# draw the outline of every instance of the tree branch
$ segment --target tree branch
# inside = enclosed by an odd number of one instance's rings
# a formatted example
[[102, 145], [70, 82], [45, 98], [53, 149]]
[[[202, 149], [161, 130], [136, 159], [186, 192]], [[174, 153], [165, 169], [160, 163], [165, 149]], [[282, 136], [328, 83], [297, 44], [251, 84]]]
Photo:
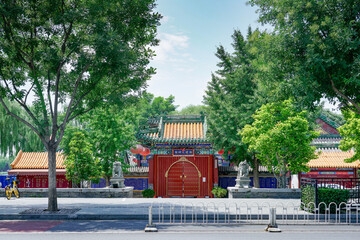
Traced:
[[11, 112], [8, 108], [3, 100], [3, 99], [0, 95], [0, 101], [2, 105], [8, 114], [18, 120], [23, 123], [27, 126], [31, 128], [40, 138], [45, 145], [47, 144], [44, 138], [36, 128], [31, 124], [17, 115]]
[[24, 109], [28, 114], [34, 121], [39, 127], [40, 125], [40, 124], [35, 117], [29, 108], [28, 108], [26, 104], [25, 104], [16, 97], [14, 95], [11, 91], [11, 90], [8, 85], [6, 80], [3, 80], [7, 88], [9, 93], [19, 105], [23, 107]]
[[[73, 104], [74, 99], [79, 85], [83, 75], [88, 69], [90, 66], [90, 64], [87, 64], [82, 71], [76, 81], [75, 86], [72, 93], [68, 107], [66, 111], [65, 117], [61, 125], [60, 126], [60, 130], [59, 137], [56, 143], [57, 144], [60, 142], [64, 133], [65, 128], [66, 124], [69, 120], [69, 117], [72, 112], [70, 109]], [[53, 129], [53, 134], [56, 134], [56, 132], [54, 132], [54, 127]], [[53, 122], [55, 122], [54, 120]], [[56, 115], [56, 112], [55, 113]], [[54, 123], [53, 124], [54, 126]]]
[[[68, 106], [64, 120], [64, 122], [67, 122], [69, 117], [71, 113], [70, 109], [71, 109], [75, 98], [76, 92], [77, 90], [83, 75], [88, 69], [90, 66], [90, 64], [87, 64], [82, 71], [76, 81], [70, 101], [69, 105]], [[92, 89], [88, 91], [90, 92]], [[79, 102], [78, 100], [77, 103]]]
[[331, 83], [332, 88], [336, 93], [349, 102], [358, 110], [356, 111], [352, 110], [360, 114], [360, 106], [354, 101], [348, 97], [344, 95], [341, 91], [336, 88], [334, 82], [332, 80], [330, 74], [329, 76]]
[[50, 85], [51, 87], [50, 72], [48, 69], [48, 86], [47, 91], [48, 99], [50, 107], [51, 116], [52, 120], [54, 118], [54, 114], [52, 104], [51, 95], [50, 93], [51, 89]]
[[29, 90], [28, 90], [24, 100], [24, 104], [26, 104], [28, 96], [32, 90], [34, 86], [34, 83], [33, 83]]

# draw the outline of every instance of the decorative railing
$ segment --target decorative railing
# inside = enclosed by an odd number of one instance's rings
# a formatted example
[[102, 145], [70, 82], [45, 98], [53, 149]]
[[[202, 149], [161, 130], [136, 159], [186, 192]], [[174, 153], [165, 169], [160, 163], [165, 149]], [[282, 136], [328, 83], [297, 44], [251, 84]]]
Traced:
[[291, 203], [286, 205], [280, 202], [275, 205], [268, 203], [252, 203], [250, 204], [246, 202], [230, 203], [216, 201], [216, 202], [194, 204], [190, 203], [169, 203], [153, 204], [149, 209], [149, 218], [155, 225], [162, 224], [267, 224], [271, 217], [270, 210], [274, 208], [273, 213], [278, 224], [360, 224], [360, 205], [355, 206], [345, 203], [337, 205], [334, 202], [326, 206], [323, 202], [316, 206], [315, 203], [310, 203], [305, 206], [304, 204], [298, 204]]

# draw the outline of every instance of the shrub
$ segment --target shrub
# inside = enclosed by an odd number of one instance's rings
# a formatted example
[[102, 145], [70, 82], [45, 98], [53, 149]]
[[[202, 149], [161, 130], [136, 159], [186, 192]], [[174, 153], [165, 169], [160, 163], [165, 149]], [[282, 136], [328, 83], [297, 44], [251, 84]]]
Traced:
[[[301, 187], [301, 202], [303, 203], [302, 207], [309, 208], [308, 210], [311, 212], [313, 212], [315, 204], [316, 204], [315, 193], [315, 186], [309, 185], [305, 185]], [[309, 204], [312, 203], [314, 204]]]
[[153, 198], [155, 195], [155, 191], [152, 189], [146, 189], [142, 191], [142, 194], [144, 198]]
[[[325, 203], [327, 207], [328, 207], [330, 203], [335, 203], [338, 208], [341, 203], [347, 203], [348, 199], [350, 198], [350, 194], [349, 190], [342, 189], [322, 188], [318, 188], [317, 196], [318, 198], [318, 203], [322, 203], [321, 202]], [[323, 213], [325, 212], [325, 208], [324, 204], [320, 204], [320, 212]], [[336, 209], [334, 204], [332, 204], [332, 205], [330, 209], [330, 213], [335, 213], [335, 209]]]
[[211, 192], [213, 193], [216, 198], [225, 198], [227, 194], [227, 190], [220, 187], [216, 187], [214, 188], [213, 188]]

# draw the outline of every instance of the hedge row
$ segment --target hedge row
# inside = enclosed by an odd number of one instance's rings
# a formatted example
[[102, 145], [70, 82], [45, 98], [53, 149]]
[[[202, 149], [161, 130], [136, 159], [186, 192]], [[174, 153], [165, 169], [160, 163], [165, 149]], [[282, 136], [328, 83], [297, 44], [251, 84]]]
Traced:
[[[331, 203], [335, 203], [337, 205], [332, 204], [330, 208], [330, 213], [335, 213], [335, 209], [342, 203], [347, 203], [350, 197], [350, 193], [349, 190], [342, 189], [322, 188], [318, 188], [317, 191], [317, 200], [318, 204], [322, 203], [326, 203], [320, 205], [320, 213], [324, 213], [325, 211], [325, 205], [328, 207]], [[310, 185], [307, 185], [302, 187], [301, 201], [307, 208], [308, 206], [308, 211], [314, 211], [314, 205], [308, 203], [315, 203], [315, 187]]]

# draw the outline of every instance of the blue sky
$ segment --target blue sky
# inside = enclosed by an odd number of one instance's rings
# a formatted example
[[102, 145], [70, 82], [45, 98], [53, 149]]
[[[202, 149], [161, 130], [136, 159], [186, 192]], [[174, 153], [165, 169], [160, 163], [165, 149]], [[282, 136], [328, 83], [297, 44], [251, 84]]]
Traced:
[[150, 65], [156, 68], [156, 73], [149, 82], [148, 91], [158, 96], [168, 97], [171, 94], [175, 96], [175, 103], [180, 109], [191, 104], [196, 105], [202, 104], [203, 96], [208, 82], [211, 78], [211, 73], [217, 70], [216, 65], [218, 61], [215, 55], [216, 47], [221, 44], [230, 52], [232, 52], [231, 43], [231, 36], [235, 29], [239, 29], [245, 36], [250, 25], [253, 28], [259, 27], [263, 29], [257, 21], [256, 9], [246, 4], [246, 0], [157, 0], [158, 5], [156, 10], [163, 16], [162, 23], [158, 30], [158, 37], [161, 43], [154, 49], [157, 55], [152, 61]]

